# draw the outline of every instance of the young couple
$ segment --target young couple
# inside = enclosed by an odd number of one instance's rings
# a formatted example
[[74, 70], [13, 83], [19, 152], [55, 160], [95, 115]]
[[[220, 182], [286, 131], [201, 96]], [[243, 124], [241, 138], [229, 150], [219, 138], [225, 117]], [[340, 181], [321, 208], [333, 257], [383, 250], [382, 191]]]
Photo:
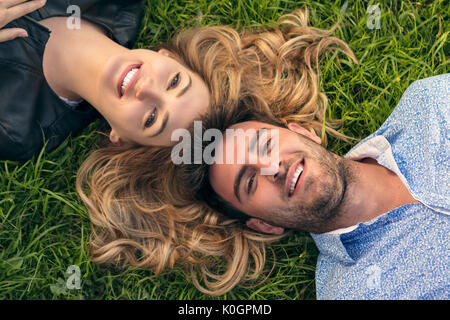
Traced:
[[[0, 129], [0, 159], [26, 160], [39, 152], [43, 146], [43, 137], [48, 140], [46, 147], [50, 152], [70, 134], [78, 132], [99, 115], [109, 123], [110, 145], [92, 153], [83, 164], [77, 176], [77, 189], [89, 212], [93, 227], [91, 253], [95, 262], [130, 264], [150, 268], [158, 272], [177, 263], [185, 263], [204, 276], [215, 278], [202, 285], [194, 275], [193, 280], [201, 291], [212, 294], [224, 293], [243, 280], [257, 277], [265, 265], [265, 243], [279, 239], [284, 228], [299, 228], [320, 234], [341, 249], [333, 256], [334, 248], [324, 240], [316, 242], [323, 255], [319, 258], [318, 273], [318, 297], [336, 297], [330, 287], [342, 281], [343, 287], [363, 270], [376, 270], [382, 280], [386, 266], [397, 267], [388, 262], [355, 267], [346, 268], [350, 261], [358, 261], [359, 247], [344, 251], [337, 240], [350, 233], [327, 233], [333, 229], [351, 227], [353, 233], [362, 232], [356, 223], [371, 221], [398, 206], [423, 206], [422, 210], [448, 209], [447, 203], [439, 203], [448, 197], [448, 190], [428, 190], [433, 203], [412, 188], [409, 176], [395, 170], [396, 153], [389, 158], [391, 166], [362, 152], [364, 161], [355, 161], [354, 168], [310, 143], [319, 140], [313, 133], [320, 134], [324, 122], [327, 131], [342, 138], [333, 128], [334, 122], [323, 118], [327, 98], [319, 91], [318, 62], [324, 52], [340, 49], [356, 62], [356, 58], [345, 43], [331, 35], [334, 30], [321, 30], [308, 25], [307, 10], [299, 10], [281, 17], [276, 27], [239, 33], [225, 26], [190, 29], [177, 34], [168, 44], [159, 45], [156, 50], [133, 49], [145, 1], [73, 1], [80, 8], [81, 28], [68, 28], [67, 20], [70, 16], [64, 1], [41, 2], [37, 1], [1, 0], [0, 43], [1, 84]], [[271, 183], [267, 176], [259, 180], [253, 169], [202, 166], [188, 169], [175, 166], [170, 162], [171, 131], [178, 128], [188, 128], [194, 120], [210, 114], [218, 119], [222, 126], [240, 121], [241, 112], [258, 116], [270, 123], [292, 123], [280, 138], [280, 172]], [[263, 199], [278, 201], [282, 208], [240, 207], [232, 196], [237, 189], [221, 182], [223, 177], [234, 178], [235, 170], [241, 172], [236, 194], [247, 204], [256, 185]], [[228, 261], [226, 272], [217, 276], [208, 269], [207, 256], [219, 256]], [[217, 203], [233, 211], [247, 214], [246, 227], [236, 219], [227, 217]], [[363, 192], [371, 201], [347, 201], [346, 194], [352, 190]], [[380, 193], [387, 184], [393, 191], [380, 203]], [[307, 200], [301, 190], [307, 186], [316, 196]], [[373, 251], [380, 256], [393, 245], [388, 241], [384, 247]], [[274, 191], [284, 180], [288, 195]], [[313, 140], [302, 140], [293, 131], [309, 136]], [[344, 214], [348, 208], [357, 209], [357, 214]], [[282, 200], [297, 199], [284, 208]], [[283, 141], [289, 141], [290, 150], [281, 148]], [[380, 285], [379, 292], [390, 292], [388, 288]], [[197, 187], [189, 189], [193, 181], [197, 182], [202, 192]], [[434, 172], [448, 174], [445, 169], [437, 168]], [[383, 242], [374, 236], [372, 240], [381, 246]], [[27, 37], [15, 37], [25, 30]], [[360, 175], [364, 167], [370, 176]], [[203, 198], [210, 193], [214, 202]], [[258, 128], [259, 123], [243, 123]], [[348, 289], [358, 297], [358, 290]], [[387, 149], [390, 140], [381, 144]], [[253, 272], [247, 271], [253, 263]], [[371, 178], [376, 182], [370, 187]]]

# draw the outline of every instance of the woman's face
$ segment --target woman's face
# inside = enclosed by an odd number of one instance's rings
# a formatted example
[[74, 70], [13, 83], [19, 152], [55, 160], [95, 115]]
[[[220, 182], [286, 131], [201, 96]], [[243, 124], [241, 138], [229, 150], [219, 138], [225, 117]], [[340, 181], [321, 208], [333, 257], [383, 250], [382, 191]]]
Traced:
[[206, 83], [195, 73], [177, 61], [175, 56], [169, 51], [162, 49], [157, 52], [145, 49], [137, 49], [116, 56], [106, 63], [99, 85], [100, 101], [101, 105], [96, 107], [109, 123], [112, 128], [110, 138], [113, 143], [133, 142], [143, 145], [171, 145], [171, 132], [178, 128], [188, 128], [193, 121], [207, 110], [210, 100], [210, 94]]

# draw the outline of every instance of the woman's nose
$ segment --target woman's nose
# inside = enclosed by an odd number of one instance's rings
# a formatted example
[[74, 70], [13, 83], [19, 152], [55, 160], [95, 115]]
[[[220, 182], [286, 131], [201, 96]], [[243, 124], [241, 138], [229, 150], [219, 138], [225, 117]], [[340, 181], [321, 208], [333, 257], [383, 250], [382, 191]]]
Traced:
[[139, 79], [135, 85], [135, 94], [137, 99], [142, 100], [150, 98], [156, 98], [158, 97], [158, 93], [156, 89], [152, 80], [148, 77], [144, 77], [140, 79]]

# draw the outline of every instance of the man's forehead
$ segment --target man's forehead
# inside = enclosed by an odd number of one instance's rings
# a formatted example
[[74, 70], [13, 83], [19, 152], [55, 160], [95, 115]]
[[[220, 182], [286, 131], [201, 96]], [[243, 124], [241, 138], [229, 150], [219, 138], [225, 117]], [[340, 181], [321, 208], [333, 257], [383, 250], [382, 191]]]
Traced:
[[241, 122], [233, 125], [227, 128], [223, 134], [223, 139], [219, 145], [219, 149], [222, 150], [227, 143], [235, 143], [235, 139], [238, 138], [242, 139], [243, 137], [250, 138], [253, 136], [258, 134], [258, 131], [264, 131], [260, 129], [267, 129], [267, 131], [271, 131], [274, 129], [278, 130], [280, 128], [267, 123], [256, 121], [247, 121], [245, 122]]
[[235, 129], [233, 130], [240, 129], [245, 130], [252, 129], [257, 130], [261, 128], [279, 128], [270, 124], [258, 121], [244, 121], [246, 122], [241, 122], [233, 125], [228, 128], [229, 129]]
[[[246, 152], [251, 138], [258, 136], [261, 131], [267, 131], [267, 134], [273, 135], [273, 129], [278, 130], [280, 128], [267, 123], [255, 121], [248, 121], [244, 122], [238, 123], [227, 128], [222, 134], [222, 139], [218, 143], [216, 147], [216, 152], [215, 159], [223, 159], [226, 153], [232, 151], [234, 154], [239, 153], [244, 153]], [[214, 161], [219, 163], [222, 161]]]
[[259, 144], [261, 141], [265, 142], [275, 137], [276, 144], [277, 144], [279, 134], [278, 130], [280, 128], [263, 122], [251, 121], [247, 121], [230, 126], [223, 132], [214, 149], [214, 158], [210, 167], [210, 172], [224, 165], [230, 165], [256, 163], [259, 158], [253, 159], [256, 157], [265, 155], [263, 154], [256, 154], [257, 150], [261, 151]]

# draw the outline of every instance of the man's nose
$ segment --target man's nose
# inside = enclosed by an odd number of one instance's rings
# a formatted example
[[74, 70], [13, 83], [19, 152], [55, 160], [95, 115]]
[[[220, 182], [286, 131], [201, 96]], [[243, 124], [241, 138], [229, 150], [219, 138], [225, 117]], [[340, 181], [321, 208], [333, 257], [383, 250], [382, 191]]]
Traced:
[[271, 162], [269, 167], [262, 168], [261, 171], [261, 175], [266, 177], [268, 179], [273, 183], [277, 183], [281, 180], [283, 180], [285, 176], [287, 171], [281, 160], [278, 162]]

